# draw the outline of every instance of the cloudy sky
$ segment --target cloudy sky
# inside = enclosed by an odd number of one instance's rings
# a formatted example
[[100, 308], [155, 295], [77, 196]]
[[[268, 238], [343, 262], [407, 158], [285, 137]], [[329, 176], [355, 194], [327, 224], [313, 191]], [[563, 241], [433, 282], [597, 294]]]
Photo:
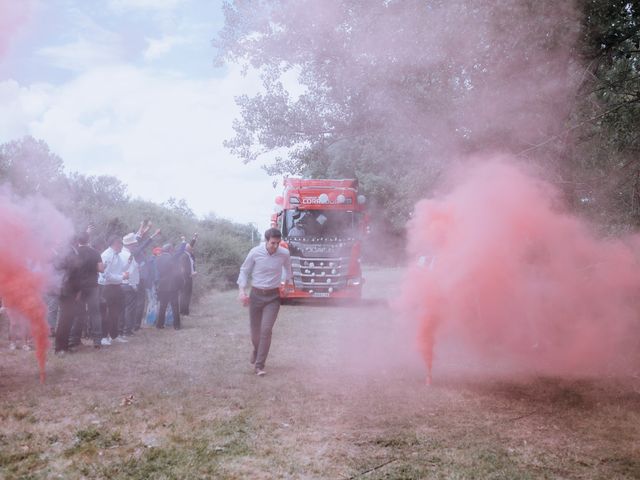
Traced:
[[209, 213], [243, 223], [255, 222], [261, 229], [267, 227], [276, 193], [269, 178], [258, 165], [245, 165], [222, 146], [222, 141], [232, 136], [231, 124], [239, 112], [233, 100], [236, 95], [258, 91], [259, 83], [254, 74], [244, 78], [237, 67], [214, 68], [211, 41], [223, 24], [222, 0], [0, 0], [0, 144], [29, 134], [43, 140], [63, 159], [67, 170], [92, 175], [114, 175], [126, 183], [132, 195], [157, 202], [164, 202], [170, 197], [183, 198], [199, 216]]

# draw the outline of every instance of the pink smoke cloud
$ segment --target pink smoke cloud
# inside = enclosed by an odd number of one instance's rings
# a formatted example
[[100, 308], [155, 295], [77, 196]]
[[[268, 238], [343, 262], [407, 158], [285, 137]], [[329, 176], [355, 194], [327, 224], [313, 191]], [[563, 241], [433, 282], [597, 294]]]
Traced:
[[513, 365], [547, 373], [574, 373], [616, 371], [627, 367], [638, 344], [639, 318], [640, 267], [637, 255], [640, 250], [640, 239], [637, 235], [624, 238], [602, 238], [585, 222], [563, 210], [559, 195], [550, 184], [529, 173], [510, 158], [479, 158], [477, 163], [458, 171], [449, 193], [417, 203], [409, 229], [409, 252], [414, 261], [407, 275], [400, 304], [415, 321], [419, 332], [419, 345], [429, 371], [439, 335], [446, 331], [460, 344], [486, 359], [505, 359]]
[[33, 0], [0, 0], [0, 59], [5, 55], [13, 38], [19, 30], [28, 20], [33, 4]]
[[54, 249], [67, 241], [73, 232], [71, 223], [47, 201], [40, 197], [14, 198], [7, 189], [0, 189], [0, 254], [2, 258], [0, 265], [0, 297], [5, 307], [16, 315], [12, 317], [17, 321], [28, 321], [31, 335], [35, 343], [41, 381], [44, 381], [45, 365], [48, 343], [48, 328], [44, 298], [47, 293], [55, 291], [56, 277], [52, 265], [55, 253]]

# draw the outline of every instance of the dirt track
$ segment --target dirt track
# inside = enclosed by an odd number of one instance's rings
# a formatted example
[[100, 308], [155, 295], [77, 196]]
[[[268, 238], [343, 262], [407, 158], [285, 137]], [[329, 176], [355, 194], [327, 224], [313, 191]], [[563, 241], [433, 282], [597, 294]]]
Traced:
[[128, 344], [109, 347], [97, 352], [88, 347], [64, 358], [49, 358], [46, 385], [39, 385], [34, 353], [8, 350], [5, 337], [0, 343], [0, 478], [380, 478], [640, 478], [640, 381], [639, 377], [595, 379], [584, 378], [518, 377], [486, 372], [482, 366], [444, 360], [431, 388], [424, 387], [424, 375], [410, 336], [402, 330], [386, 305], [387, 287], [400, 272], [389, 270], [371, 270], [364, 306], [284, 306], [276, 327], [265, 379], [254, 377], [248, 361], [249, 345], [246, 311], [235, 303], [235, 292], [215, 293], [195, 308], [183, 331], [144, 329]]

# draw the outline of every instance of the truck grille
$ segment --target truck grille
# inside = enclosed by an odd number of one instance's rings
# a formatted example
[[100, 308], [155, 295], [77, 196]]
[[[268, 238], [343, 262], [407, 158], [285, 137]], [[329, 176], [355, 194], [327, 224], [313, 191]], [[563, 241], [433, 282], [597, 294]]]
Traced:
[[313, 258], [292, 256], [291, 258], [293, 275], [296, 288], [309, 293], [322, 294], [328, 294], [337, 291], [346, 287], [347, 283], [347, 273], [349, 262], [349, 257], [323, 258]]

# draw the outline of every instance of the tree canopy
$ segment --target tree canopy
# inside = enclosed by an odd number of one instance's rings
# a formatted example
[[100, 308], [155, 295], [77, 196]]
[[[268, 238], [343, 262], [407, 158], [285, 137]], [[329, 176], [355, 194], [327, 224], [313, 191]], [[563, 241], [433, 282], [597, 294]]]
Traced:
[[580, 127], [576, 136], [576, 148], [571, 154], [572, 173], [578, 193], [577, 198], [590, 200], [591, 208], [603, 221], [623, 225], [640, 225], [640, 2], [588, 0], [583, 2], [581, 52], [585, 69], [584, 80], [579, 92], [579, 100], [574, 113], [573, 122]]
[[238, 62], [262, 72], [263, 92], [236, 98], [242, 114], [234, 122], [235, 136], [226, 142], [227, 147], [245, 162], [260, 160], [267, 153], [278, 155], [276, 162], [267, 167], [270, 173], [328, 177], [357, 177], [397, 232], [402, 228], [415, 201], [429, 192], [445, 167], [459, 157], [477, 152], [502, 151], [552, 167], [560, 178], [592, 175], [591, 162], [609, 170], [593, 155], [587, 162], [577, 148], [568, 153], [569, 141], [593, 139], [608, 153], [632, 152], [637, 144], [638, 47], [637, 2], [595, 0], [572, 2], [517, 0], [426, 1], [365, 0], [236, 0], [225, 3], [225, 25], [215, 41], [218, 62]]
[[234, 285], [241, 264], [245, 254], [252, 247], [251, 238], [259, 238], [254, 227], [209, 217], [203, 220], [197, 218], [183, 199], [171, 198], [163, 205], [129, 197], [126, 185], [113, 176], [88, 176], [77, 173], [65, 174], [63, 160], [50, 150], [45, 142], [30, 136], [0, 145], [0, 185], [9, 184], [13, 194], [22, 197], [33, 195], [41, 195], [47, 199], [71, 220], [78, 232], [84, 230], [91, 223], [95, 227], [92, 242], [97, 249], [106, 248], [107, 239], [113, 235], [121, 236], [136, 230], [143, 219], [151, 219], [155, 226], [162, 229], [162, 233], [156, 240], [156, 246], [168, 242], [176, 243], [183, 235], [188, 239], [197, 231], [199, 235], [196, 251], [198, 261], [199, 281], [195, 282], [196, 294], [200, 294], [212, 286], [223, 287]]

